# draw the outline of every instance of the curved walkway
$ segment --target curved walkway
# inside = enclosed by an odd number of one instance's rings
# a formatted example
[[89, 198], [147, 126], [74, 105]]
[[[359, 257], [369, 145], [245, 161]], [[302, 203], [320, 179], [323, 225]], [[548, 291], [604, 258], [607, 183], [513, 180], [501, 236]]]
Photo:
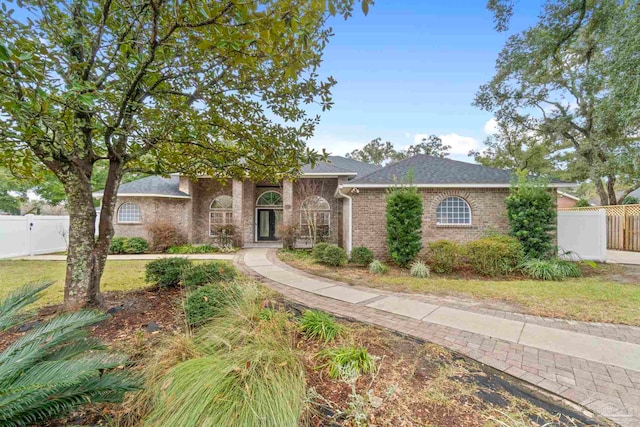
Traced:
[[345, 317], [377, 325], [441, 345], [577, 403], [624, 426], [640, 426], [640, 346], [637, 342], [639, 328], [621, 326], [630, 334], [612, 334], [615, 338], [599, 336], [608, 328], [617, 329], [617, 325], [594, 324], [595, 334], [567, 329], [567, 325], [585, 322], [559, 322], [548, 325], [543, 318], [536, 318], [537, 322], [529, 321], [525, 315], [519, 320], [434, 303], [421, 301], [416, 295], [396, 293], [354, 286], [311, 275], [291, 267], [278, 260], [275, 250], [257, 248], [240, 251], [234, 261], [241, 269], [280, 293], [307, 306], [324, 310]]

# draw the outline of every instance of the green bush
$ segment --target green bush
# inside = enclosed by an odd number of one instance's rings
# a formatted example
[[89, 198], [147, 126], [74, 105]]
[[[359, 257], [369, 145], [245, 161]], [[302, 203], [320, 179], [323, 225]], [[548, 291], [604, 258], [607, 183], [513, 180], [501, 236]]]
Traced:
[[142, 238], [138, 237], [133, 237], [125, 240], [123, 249], [125, 254], [141, 254], [147, 252], [148, 248], [148, 244], [146, 240]]
[[440, 240], [430, 243], [429, 244], [429, 250], [428, 261], [431, 268], [437, 273], [451, 273], [458, 265], [462, 248], [458, 243], [447, 240]]
[[506, 236], [496, 236], [479, 239], [475, 241], [469, 242], [466, 247], [466, 256], [469, 264], [476, 273], [487, 276], [492, 277], [509, 274], [522, 262], [523, 256], [522, 246], [518, 240], [514, 238]]
[[351, 258], [350, 262], [354, 264], [363, 266], [367, 266], [374, 260], [374, 256], [371, 250], [365, 247], [354, 247], [351, 252]]
[[512, 184], [510, 194], [505, 200], [510, 228], [510, 235], [518, 239], [522, 244], [525, 256], [529, 258], [546, 258], [554, 252], [554, 234], [557, 212], [554, 194], [547, 189], [548, 182], [544, 180], [534, 180], [521, 177], [518, 181]]
[[568, 277], [580, 277], [582, 273], [580, 269], [575, 263], [558, 259], [529, 259], [522, 264], [521, 268], [524, 274], [529, 277], [535, 279], [540, 280], [551, 281], [549, 280], [558, 281], [563, 280]]
[[207, 244], [196, 245], [186, 244], [188, 245], [172, 246], [167, 249], [167, 253], [172, 254], [195, 254], [216, 253], [220, 251], [217, 247]]
[[336, 323], [334, 318], [327, 313], [317, 310], [306, 310], [303, 314], [300, 323], [301, 330], [307, 337], [315, 339], [316, 338], [323, 340], [325, 342], [333, 341], [339, 334], [342, 328]]
[[[87, 403], [118, 403], [122, 401], [125, 393], [138, 389], [138, 381], [120, 368], [128, 363], [125, 357], [105, 351], [103, 346], [98, 340], [89, 337], [89, 327], [105, 319], [105, 315], [96, 311], [79, 311], [59, 315], [21, 335], [0, 353], [0, 426], [18, 426], [50, 425], [49, 421], [65, 416]], [[0, 332], [23, 322], [25, 318], [23, 311], [25, 306], [37, 300], [41, 294], [51, 283], [27, 285], [19, 289], [0, 302]]]
[[236, 278], [237, 272], [233, 266], [227, 262], [223, 261], [212, 261], [204, 263], [186, 266], [181, 271], [180, 281], [183, 286], [188, 287], [193, 287], [211, 283], [215, 283], [223, 281], [230, 281]]
[[184, 307], [188, 323], [192, 326], [197, 326], [202, 324], [221, 314], [222, 311], [240, 295], [239, 288], [235, 285], [210, 284], [196, 289], [187, 296], [184, 303]]
[[330, 246], [328, 243], [324, 242], [320, 242], [315, 244], [313, 248], [312, 253], [314, 259], [319, 262], [323, 262], [324, 252], [326, 248]]
[[336, 245], [329, 245], [323, 250], [322, 263], [333, 266], [341, 266], [345, 265], [348, 261], [348, 257], [344, 249], [341, 248]]
[[124, 246], [127, 239], [128, 238], [122, 237], [113, 237], [110, 244], [109, 249], [109, 253], [112, 254], [123, 254], [124, 252]]
[[388, 268], [385, 264], [378, 260], [373, 260], [369, 265], [369, 272], [373, 274], [383, 274], [387, 272]]
[[163, 258], [152, 261], [146, 264], [145, 280], [149, 283], [154, 283], [161, 287], [177, 286], [180, 282], [182, 270], [191, 265], [191, 261], [185, 258], [179, 257], [173, 257], [171, 258]]
[[355, 376], [361, 374], [374, 373], [376, 368], [374, 359], [368, 353], [367, 348], [345, 347], [340, 348], [332, 348], [326, 349], [317, 354], [326, 361], [317, 368], [322, 369], [328, 369], [330, 378], [338, 378], [342, 376]]
[[423, 261], [417, 260], [419, 261], [414, 261], [411, 266], [410, 272], [411, 276], [419, 278], [426, 278], [430, 277], [430, 269], [428, 265], [426, 265]]
[[388, 251], [391, 258], [394, 262], [401, 266], [407, 266], [415, 258], [422, 248], [422, 217], [423, 213], [422, 198], [415, 187], [401, 187], [393, 190], [387, 195], [386, 218], [387, 242]]

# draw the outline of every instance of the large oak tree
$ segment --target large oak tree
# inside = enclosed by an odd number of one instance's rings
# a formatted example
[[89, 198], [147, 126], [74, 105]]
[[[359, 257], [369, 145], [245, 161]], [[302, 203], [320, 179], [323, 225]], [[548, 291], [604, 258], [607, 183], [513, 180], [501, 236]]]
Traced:
[[[101, 303], [99, 285], [113, 232], [112, 222], [119, 184], [126, 172], [206, 174], [237, 178], [274, 179], [298, 173], [299, 165], [317, 159], [319, 154], [305, 147], [305, 140], [311, 136], [319, 117], [308, 115], [306, 104], [320, 105], [323, 109], [331, 107], [330, 89], [336, 82], [331, 78], [320, 78], [318, 68], [332, 32], [326, 21], [333, 15], [350, 16], [356, 0], [248, 0], [244, 1], [158, 0], [82, 0], [50, 1], [18, 0], [14, 11], [12, 1], [3, 1], [0, 29], [0, 103], [0, 159], [10, 169], [28, 175], [43, 165], [63, 183], [71, 219], [64, 305], [69, 309]], [[92, 180], [98, 161], [108, 165], [96, 240]], [[359, 1], [365, 14], [371, 0]]]

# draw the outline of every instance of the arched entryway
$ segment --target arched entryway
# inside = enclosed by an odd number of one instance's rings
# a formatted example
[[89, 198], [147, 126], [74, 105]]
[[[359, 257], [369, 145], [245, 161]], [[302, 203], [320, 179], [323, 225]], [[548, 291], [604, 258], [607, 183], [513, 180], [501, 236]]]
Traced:
[[256, 202], [256, 241], [275, 241], [279, 239], [278, 227], [282, 223], [283, 207], [283, 198], [281, 193], [277, 191], [264, 191], [258, 198]]

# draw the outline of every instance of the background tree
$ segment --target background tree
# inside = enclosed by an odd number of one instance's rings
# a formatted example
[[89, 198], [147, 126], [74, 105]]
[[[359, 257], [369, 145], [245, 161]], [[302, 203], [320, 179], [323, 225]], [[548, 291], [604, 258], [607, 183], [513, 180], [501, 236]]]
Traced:
[[[498, 58], [496, 75], [489, 83], [482, 86], [474, 103], [483, 109], [495, 112], [498, 122], [510, 123], [514, 115], [522, 117], [531, 125], [534, 134], [543, 140], [549, 153], [562, 153], [571, 178], [593, 182], [602, 204], [619, 204], [626, 194], [640, 185], [640, 145], [638, 141], [638, 121], [625, 120], [620, 112], [627, 103], [613, 90], [612, 79], [607, 70], [617, 43], [623, 43], [623, 39], [611, 36], [612, 28], [618, 28], [617, 19], [629, 20], [634, 16], [620, 16], [620, 3], [614, 0], [596, 1], [555, 0], [546, 2], [544, 11], [538, 24], [510, 38]], [[511, 2], [495, 1], [489, 5], [500, 5], [502, 17], [512, 13]], [[626, 190], [621, 197], [617, 197], [616, 190], [622, 186]]]
[[[317, 161], [319, 154], [306, 148], [304, 141], [311, 136], [319, 118], [306, 115], [305, 104], [316, 103], [326, 109], [331, 107], [330, 89], [336, 82], [330, 77], [324, 81], [317, 75], [323, 51], [333, 32], [325, 23], [331, 15], [351, 16], [355, 0], [269, 0], [237, 2], [174, 1], [152, 0], [140, 3], [117, 0], [40, 2], [29, 0], [19, 2], [20, 13], [7, 10], [0, 22], [0, 32], [7, 38], [0, 43], [0, 149], [0, 159], [27, 174], [43, 164], [64, 186], [70, 217], [69, 249], [65, 287], [65, 306], [69, 308], [100, 303], [99, 285], [113, 231], [112, 223], [118, 188], [124, 174], [131, 171], [159, 174], [173, 172], [273, 180], [298, 173], [300, 164]], [[108, 164], [97, 241], [94, 237], [95, 222], [92, 179], [99, 161]], [[365, 14], [371, 0], [361, 0]]]
[[427, 138], [423, 138], [419, 144], [411, 145], [406, 150], [396, 150], [391, 141], [382, 142], [381, 138], [377, 138], [366, 144], [363, 148], [354, 150], [350, 153], [346, 153], [346, 157], [361, 161], [369, 164], [380, 165], [401, 160], [415, 155], [422, 154], [439, 157], [445, 157], [449, 155], [450, 146], [444, 144], [440, 138], [432, 134]]

